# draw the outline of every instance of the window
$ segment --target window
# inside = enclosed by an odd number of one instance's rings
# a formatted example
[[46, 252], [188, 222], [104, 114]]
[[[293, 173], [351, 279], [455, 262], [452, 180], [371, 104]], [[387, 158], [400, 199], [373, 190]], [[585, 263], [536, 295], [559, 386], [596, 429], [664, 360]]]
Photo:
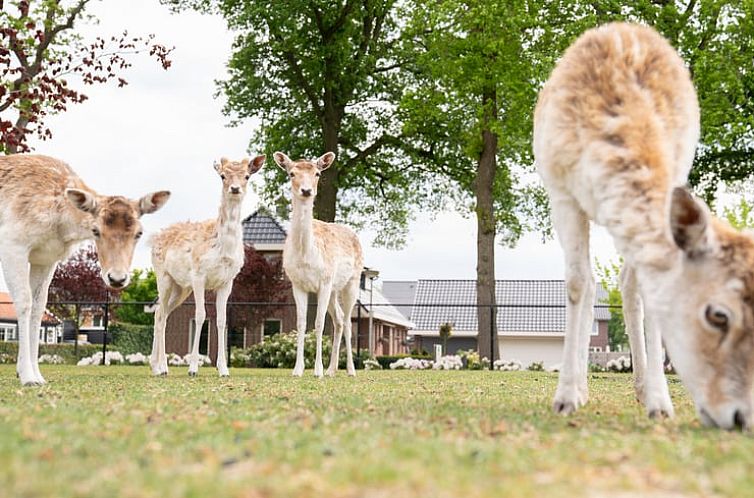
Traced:
[[589, 350], [591, 352], [597, 353], [601, 353], [602, 351], [602, 347], [596, 346], [594, 347], [590, 347]]
[[92, 319], [93, 323], [93, 327], [102, 327], [103, 325], [103, 317], [100, 315], [94, 315]]
[[269, 337], [276, 334], [280, 333], [282, 329], [282, 321], [279, 319], [266, 319], [262, 326], [262, 337]]
[[[199, 341], [199, 353], [203, 355], [209, 355], [209, 321], [205, 321], [202, 327]], [[190, 323], [189, 332], [189, 353], [193, 348], [193, 346], [196, 333], [196, 323], [193, 318]]]
[[16, 330], [15, 326], [9, 325], [0, 326], [0, 342], [6, 342], [13, 341], [17, 340], [16, 335]]
[[241, 348], [246, 348], [246, 343], [245, 336], [246, 330], [243, 326], [239, 328], [228, 329], [228, 343], [230, 347]]

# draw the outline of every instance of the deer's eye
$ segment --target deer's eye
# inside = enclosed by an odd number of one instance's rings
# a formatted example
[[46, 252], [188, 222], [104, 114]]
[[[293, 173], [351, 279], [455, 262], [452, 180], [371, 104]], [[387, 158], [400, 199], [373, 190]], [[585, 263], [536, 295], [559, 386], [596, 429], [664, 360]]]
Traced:
[[292, 172], [288, 174], [290, 175], [289, 176], [290, 178], [294, 178], [295, 176], [296, 175]]
[[143, 231], [140, 231], [135, 234], [135, 239], [137, 240], [141, 238], [143, 234]]
[[322, 175], [320, 174], [322, 173], [319, 172], [315, 173], [316, 178], [317, 177], [319, 177]]
[[705, 319], [709, 325], [723, 333], [728, 331], [730, 324], [730, 311], [721, 306], [715, 305], [708, 305], [705, 309]]
[[247, 181], [250, 179], [250, 175], [246, 175], [245, 178]]
[[96, 227], [95, 226], [92, 230], [92, 233], [95, 238], [99, 238], [101, 234], [99, 229]]
[[225, 180], [226, 178], [227, 177], [223, 174], [220, 175], [222, 180]]

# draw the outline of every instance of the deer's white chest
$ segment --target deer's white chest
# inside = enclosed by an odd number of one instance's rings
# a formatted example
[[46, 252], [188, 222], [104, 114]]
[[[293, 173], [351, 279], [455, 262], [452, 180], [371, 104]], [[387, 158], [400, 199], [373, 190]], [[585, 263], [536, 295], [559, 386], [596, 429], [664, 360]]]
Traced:
[[203, 256], [199, 259], [199, 263], [196, 270], [204, 274], [205, 286], [207, 290], [216, 289], [232, 281], [242, 268], [244, 263], [244, 253], [242, 243], [238, 243], [237, 247], [229, 248], [213, 247]]
[[283, 266], [286, 274], [291, 281], [293, 285], [309, 292], [316, 293], [327, 276], [326, 268], [320, 253], [314, 252], [305, 255], [297, 252], [286, 246], [283, 256]]

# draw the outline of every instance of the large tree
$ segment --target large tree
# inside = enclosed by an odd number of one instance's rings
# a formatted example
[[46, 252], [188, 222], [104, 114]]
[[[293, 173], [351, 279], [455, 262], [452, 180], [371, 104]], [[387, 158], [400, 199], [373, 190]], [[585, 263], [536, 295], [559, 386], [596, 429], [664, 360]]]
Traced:
[[91, 0], [19, 0], [4, 2], [0, 0], [0, 153], [10, 154], [29, 150], [28, 138], [35, 134], [42, 139], [51, 138], [51, 131], [44, 122], [48, 115], [64, 111], [69, 104], [84, 102], [88, 96], [69, 84], [69, 80], [76, 80], [85, 86], [115, 80], [121, 87], [128, 82], [119, 74], [130, 65], [128, 56], [140, 52], [147, 52], [154, 57], [167, 69], [171, 63], [167, 57], [170, 50], [154, 42], [154, 36], [134, 37], [125, 32], [109, 37], [99, 37], [86, 41], [76, 31], [77, 26], [88, 19], [86, 8]]
[[458, 187], [455, 196], [459, 209], [474, 212], [477, 222], [477, 314], [479, 327], [478, 346], [481, 355], [494, 360], [497, 350], [494, 252], [497, 235], [508, 245], [515, 244], [530, 219], [530, 208], [542, 204], [543, 196], [526, 179], [531, 170], [531, 141], [531, 118], [538, 85], [544, 78], [551, 65], [553, 46], [548, 28], [540, 26], [549, 19], [543, 2], [531, 0], [484, 1], [480, 0], [440, 0], [429, 2], [415, 0], [407, 4], [408, 20], [404, 47], [413, 57], [407, 56], [414, 76], [403, 98], [401, 108], [406, 133], [418, 149], [432, 152], [431, 158], [435, 175], [449, 179]]
[[[399, 31], [394, 0], [297, 0], [282, 2], [267, 0], [250, 2], [241, 0], [160, 0], [176, 8], [192, 8], [221, 14], [237, 35], [228, 64], [229, 78], [218, 85], [227, 100], [225, 112], [234, 118], [256, 117], [262, 122], [259, 130], [252, 138], [251, 147], [269, 153], [281, 149], [293, 157], [317, 157], [328, 150], [338, 154], [335, 164], [323, 172], [315, 205], [314, 217], [325, 221], [344, 220], [356, 226], [372, 222], [379, 228], [378, 243], [401, 242], [413, 209], [430, 206], [439, 199], [439, 185], [426, 183], [421, 165], [401, 152], [406, 146], [396, 108], [402, 92], [401, 61], [396, 53]], [[267, 168], [264, 172], [266, 179], [262, 194], [268, 204], [278, 206], [278, 214], [286, 216], [285, 174], [277, 168]]]

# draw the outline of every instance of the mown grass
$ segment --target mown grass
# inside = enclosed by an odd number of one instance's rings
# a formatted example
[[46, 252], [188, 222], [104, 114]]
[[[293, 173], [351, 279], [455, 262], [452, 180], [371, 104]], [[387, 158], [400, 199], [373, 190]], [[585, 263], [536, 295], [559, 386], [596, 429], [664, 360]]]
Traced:
[[620, 491], [619, 496], [744, 496], [754, 493], [754, 440], [751, 435], [703, 429], [696, 420], [690, 402], [679, 382], [671, 378], [671, 390], [678, 416], [670, 421], [648, 421], [634, 399], [629, 375], [594, 374], [590, 377], [591, 399], [587, 407], [569, 419], [550, 414], [549, 405], [558, 378], [550, 373], [469, 371], [455, 372], [360, 372], [355, 380], [341, 374], [336, 379], [291, 378], [288, 371], [235, 369], [230, 378], [220, 379], [207, 367], [195, 379], [175, 367], [168, 378], [152, 378], [146, 367], [42, 367], [49, 384], [40, 388], [20, 388], [12, 366], [0, 366], [0, 497], [112, 497], [350, 497], [603, 496]]

